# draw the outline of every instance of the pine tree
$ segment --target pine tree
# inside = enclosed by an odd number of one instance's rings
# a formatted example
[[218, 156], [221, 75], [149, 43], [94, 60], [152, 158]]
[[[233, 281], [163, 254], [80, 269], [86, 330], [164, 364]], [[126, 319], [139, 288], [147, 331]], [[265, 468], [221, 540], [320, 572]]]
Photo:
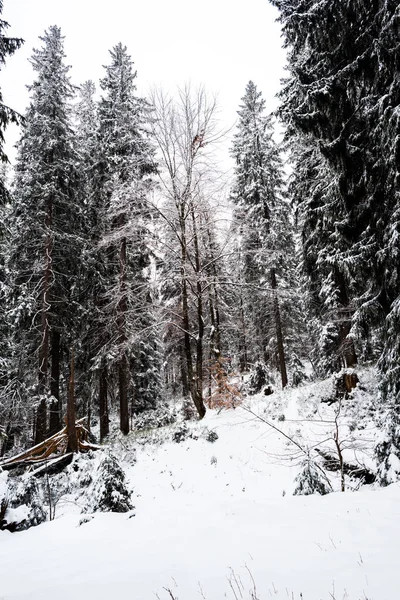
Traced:
[[[13, 349], [18, 377], [23, 381], [27, 389], [34, 385], [37, 407], [35, 422], [35, 443], [43, 440], [47, 432], [48, 403], [50, 403], [50, 432], [61, 427], [61, 352], [65, 357], [76, 327], [76, 313], [81, 249], [80, 224], [81, 210], [78, 193], [79, 185], [76, 169], [76, 156], [70, 121], [69, 103], [75, 92], [68, 78], [69, 67], [64, 64], [63, 38], [59, 27], [53, 26], [40, 38], [43, 43], [42, 48], [34, 50], [31, 63], [38, 77], [30, 88], [31, 102], [27, 112], [18, 151], [12, 212], [10, 222], [10, 246], [8, 267], [10, 273], [12, 304], [10, 315], [14, 334]], [[34, 372], [38, 378], [34, 384]]]
[[[237, 208], [235, 212], [236, 226], [240, 241], [238, 262], [240, 273], [242, 319], [250, 319], [254, 330], [258, 353], [253, 359], [269, 359], [270, 338], [275, 338], [272, 350], [277, 355], [283, 388], [288, 384], [282, 318], [282, 304], [278, 299], [279, 288], [283, 288], [290, 282], [291, 272], [290, 260], [294, 255], [294, 248], [287, 203], [283, 199], [282, 165], [278, 149], [272, 138], [271, 118], [265, 115], [265, 101], [253, 82], [249, 81], [239, 110], [238, 130], [233, 141], [232, 154], [235, 160], [235, 179], [231, 196]], [[268, 326], [268, 320], [273, 326], [273, 334]], [[248, 347], [248, 342], [243, 340], [243, 345]]]
[[107, 377], [105, 365], [96, 360], [99, 350], [103, 347], [106, 328], [103, 324], [102, 311], [104, 307], [102, 297], [106, 275], [105, 257], [99, 245], [104, 229], [102, 212], [104, 201], [103, 179], [105, 166], [101, 160], [99, 137], [99, 117], [97, 103], [95, 99], [96, 87], [89, 79], [78, 88], [78, 100], [74, 108], [75, 132], [77, 144], [77, 168], [80, 174], [80, 184], [83, 210], [81, 226], [84, 233], [84, 242], [81, 265], [81, 288], [84, 292], [82, 303], [83, 310], [80, 319], [80, 351], [77, 357], [77, 370], [84, 371], [84, 377], [78, 377], [78, 395], [82, 397], [90, 421], [92, 400], [98, 396], [100, 419], [100, 437], [101, 441], [109, 433], [108, 405], [106, 400]]
[[99, 107], [100, 129], [100, 158], [103, 164], [103, 188], [104, 200], [103, 209], [104, 229], [101, 244], [106, 254], [107, 279], [105, 293], [105, 325], [110, 334], [106, 343], [100, 351], [111, 368], [116, 370], [120, 405], [120, 428], [125, 435], [129, 430], [129, 411], [128, 398], [131, 382], [133, 397], [132, 409], [138, 411], [155, 406], [160, 391], [159, 366], [155, 364], [161, 358], [157, 348], [157, 340], [153, 329], [150, 288], [150, 262], [149, 229], [151, 218], [146, 199], [152, 185], [151, 176], [155, 171], [154, 153], [145, 130], [145, 124], [149, 110], [146, 101], [137, 97], [135, 83], [136, 73], [126, 47], [119, 43], [111, 52], [111, 64], [106, 67], [106, 75], [101, 81], [102, 96]]

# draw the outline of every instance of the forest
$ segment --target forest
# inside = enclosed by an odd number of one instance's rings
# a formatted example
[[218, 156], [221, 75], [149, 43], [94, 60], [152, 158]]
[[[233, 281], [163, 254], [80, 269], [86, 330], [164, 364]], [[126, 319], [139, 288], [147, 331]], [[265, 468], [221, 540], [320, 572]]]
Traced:
[[[237, 105], [237, 121], [231, 134], [219, 123], [217, 98], [203, 86], [182, 85], [173, 95], [157, 87], [145, 98], [137, 94], [137, 72], [127, 46], [120, 42], [111, 49], [100, 81], [72, 82], [61, 29], [55, 24], [44, 31], [30, 60], [36, 77], [28, 84], [30, 103], [23, 115], [0, 102], [0, 466], [12, 477], [23, 477], [26, 468], [51, 473], [66, 467], [59, 457], [95, 452], [137, 433], [169, 426], [178, 418], [198, 428], [206, 415], [243, 406], [249, 396], [261, 393], [265, 400], [327, 379], [334, 382], [324, 402], [337, 408], [335, 425], [343, 405], [363, 388], [363, 372], [374, 389], [373, 421], [378, 431], [372, 450], [375, 466], [373, 478], [380, 487], [399, 481], [400, 469], [400, 8], [396, 0], [269, 0], [277, 8], [288, 60], [277, 111], [270, 115], [258, 83], [249, 80]], [[24, 40], [7, 36], [8, 23], [0, 19], [0, 68], [21, 46]], [[15, 164], [11, 166], [5, 152], [6, 128], [11, 122], [21, 125]], [[307, 458], [312, 491], [324, 493], [324, 478]], [[229, 136], [233, 170], [224, 170], [224, 140]], [[344, 492], [346, 471], [336, 429], [336, 448]], [[102, 472], [107, 486], [107, 472], [119, 473], [119, 465], [111, 455]], [[277, 141], [276, 123], [284, 127], [283, 141]], [[0, 526], [8, 507], [5, 499], [0, 510]]]

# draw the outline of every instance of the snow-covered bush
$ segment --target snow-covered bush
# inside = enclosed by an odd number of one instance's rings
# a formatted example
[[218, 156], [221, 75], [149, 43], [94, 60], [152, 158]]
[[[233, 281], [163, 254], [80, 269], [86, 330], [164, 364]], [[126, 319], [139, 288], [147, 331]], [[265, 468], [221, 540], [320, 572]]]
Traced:
[[170, 407], [165, 403], [161, 403], [155, 410], [147, 410], [134, 417], [134, 429], [137, 430], [154, 429], [173, 424], [176, 420], [176, 415], [174, 411], [171, 411]]
[[177, 443], [180, 443], [190, 437], [191, 437], [191, 433], [185, 421], [178, 426], [178, 428], [173, 432], [172, 436], [172, 440]]
[[311, 458], [308, 456], [302, 464], [302, 469], [298, 476], [295, 479], [296, 487], [292, 495], [309, 495], [317, 493], [317, 494], [324, 495], [333, 491], [328, 479]]
[[390, 414], [388, 419], [388, 423], [382, 432], [381, 437], [378, 442], [375, 451], [378, 467], [378, 479], [381, 485], [385, 486], [400, 480], [400, 453], [399, 449], [400, 429], [400, 421], [399, 416]]
[[7, 484], [7, 494], [8, 506], [4, 516], [7, 523], [13, 523], [13, 531], [21, 531], [40, 524], [45, 521], [47, 517], [47, 513], [44, 507], [45, 503], [42, 491], [37, 480], [33, 475], [27, 474], [20, 477], [8, 477]]
[[197, 412], [192, 399], [188, 397], [186, 397], [183, 401], [182, 408], [181, 410], [182, 416], [185, 421], [194, 420], [197, 418]]
[[105, 454], [102, 458], [93, 478], [93, 482], [88, 489], [87, 494], [88, 502], [84, 508], [84, 512], [127, 512], [133, 508], [131, 500], [131, 493], [126, 485], [125, 474], [122, 468], [115, 457], [111, 454]]
[[205, 438], [208, 442], [213, 443], [219, 439], [219, 437], [216, 431], [207, 429], [207, 430], [205, 433]]
[[308, 378], [304, 364], [295, 353], [291, 359], [290, 363], [291, 371], [291, 383], [293, 387], [297, 387], [303, 382], [308, 380]]

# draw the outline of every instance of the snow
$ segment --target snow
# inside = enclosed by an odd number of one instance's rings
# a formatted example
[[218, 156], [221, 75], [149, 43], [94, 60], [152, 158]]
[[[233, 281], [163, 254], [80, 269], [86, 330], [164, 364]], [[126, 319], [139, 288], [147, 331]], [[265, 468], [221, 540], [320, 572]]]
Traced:
[[[16, 534], [0, 533], [0, 599], [5, 600], [61, 600], [80, 597], [90, 600], [150, 600], [155, 598], [185, 600], [259, 599], [294, 600], [395, 600], [399, 589], [398, 544], [400, 533], [400, 483], [382, 489], [364, 485], [358, 492], [334, 493], [324, 496], [293, 496], [294, 480], [300, 469], [300, 459], [287, 440], [247, 411], [239, 408], [229, 411], [208, 411], [204, 422], [190, 426], [199, 439], [187, 439], [180, 443], [138, 444], [125, 438], [123, 452], [129, 453], [129, 445], [135, 446], [137, 463], [125, 462], [124, 466], [133, 489], [134, 514], [97, 513], [83, 524], [78, 505], [59, 501], [55, 520]], [[331, 383], [325, 382], [266, 397], [257, 396], [247, 404], [253, 411], [302, 442], [327, 438], [332, 426], [329, 420], [335, 407], [317, 404]], [[373, 429], [365, 416], [362, 430], [356, 432], [357, 440], [365, 430], [373, 445]], [[217, 432], [219, 437], [214, 443], [207, 442], [202, 432], [206, 427]], [[356, 453], [366, 461], [370, 452], [365, 441], [361, 450], [349, 452], [353, 459]], [[330, 475], [333, 488], [339, 490], [339, 477]], [[361, 402], [353, 410], [353, 418], [360, 418]], [[319, 423], [309, 421], [317, 406]], [[285, 421], [277, 420], [280, 414], [285, 415]]]

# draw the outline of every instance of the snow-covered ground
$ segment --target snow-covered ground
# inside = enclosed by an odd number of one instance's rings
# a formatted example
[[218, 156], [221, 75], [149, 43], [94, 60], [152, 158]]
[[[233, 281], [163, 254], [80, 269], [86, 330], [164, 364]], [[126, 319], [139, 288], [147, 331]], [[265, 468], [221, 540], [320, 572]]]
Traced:
[[[135, 514], [98, 513], [84, 524], [76, 501], [67, 497], [59, 501], [55, 520], [19, 533], [0, 532], [0, 600], [44, 600], [80, 598], [87, 600], [165, 600], [275, 599], [280, 600], [396, 600], [400, 595], [400, 578], [398, 546], [400, 537], [400, 483], [384, 489], [366, 485], [354, 492], [358, 482], [347, 480], [347, 493], [334, 492], [325, 496], [293, 496], [294, 480], [301, 469], [301, 450], [246, 409], [240, 407], [229, 411], [208, 411], [205, 421], [190, 426], [199, 439], [138, 445], [132, 437], [115, 444], [113, 450], [122, 460], [134, 492]], [[265, 397], [254, 397], [244, 405], [295, 439], [301, 447], [333, 448], [335, 406], [320, 405], [321, 398], [329, 394], [329, 381]], [[371, 466], [375, 432], [368, 413], [375, 399], [366, 392], [357, 392], [352, 408], [345, 407], [337, 420], [347, 460]], [[205, 427], [218, 433], [218, 438], [213, 444], [201, 434]], [[339, 476], [334, 474], [331, 480], [334, 489], [339, 491]], [[130, 451], [134, 446], [137, 460], [134, 465]], [[373, 375], [365, 371], [360, 384]]]

